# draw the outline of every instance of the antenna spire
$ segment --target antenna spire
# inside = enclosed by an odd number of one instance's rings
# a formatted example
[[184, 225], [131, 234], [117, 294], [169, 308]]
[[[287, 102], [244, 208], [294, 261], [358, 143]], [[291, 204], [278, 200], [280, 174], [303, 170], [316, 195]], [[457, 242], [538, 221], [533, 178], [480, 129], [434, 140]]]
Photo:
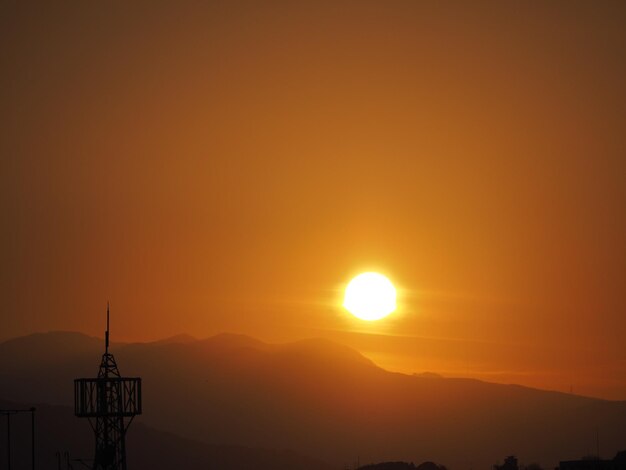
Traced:
[[109, 342], [109, 319], [110, 315], [109, 308], [109, 303], [107, 300], [107, 319], [105, 337], [105, 354], [108, 354]]

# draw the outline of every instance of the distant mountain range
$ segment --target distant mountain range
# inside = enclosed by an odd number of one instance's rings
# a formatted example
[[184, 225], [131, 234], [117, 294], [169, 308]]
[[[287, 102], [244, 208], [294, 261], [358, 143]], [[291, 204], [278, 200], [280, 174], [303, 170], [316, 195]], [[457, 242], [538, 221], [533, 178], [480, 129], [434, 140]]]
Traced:
[[[310, 470], [333, 470], [331, 466], [291, 451], [250, 448], [239, 446], [218, 446], [182, 438], [174, 434], [156, 430], [139, 422], [134, 422], [129, 430], [127, 440], [129, 469], [169, 470], [177, 468], [188, 470], [291, 470], [296, 468]], [[64, 453], [68, 452], [71, 464], [76, 469], [83, 467], [73, 460], [80, 459], [89, 464], [93, 457], [94, 439], [87, 422], [73, 417], [73, 410], [67, 407], [36, 404], [36, 458], [37, 468], [51, 469], [57, 467], [57, 451], [61, 454], [62, 468], [66, 469]], [[29, 469], [31, 461], [31, 438], [30, 415], [21, 415], [12, 417], [12, 469]], [[0, 432], [0, 462], [6, 462], [6, 428], [2, 426]], [[28, 409], [32, 404], [17, 403], [0, 400], [0, 409]]]
[[[602, 453], [611, 456], [626, 446], [626, 403], [532, 389], [520, 386], [493, 384], [470, 379], [445, 379], [434, 374], [406, 375], [383, 370], [354, 350], [326, 340], [317, 339], [274, 345], [241, 335], [224, 334], [201, 340], [185, 336], [149, 343], [113, 344], [111, 348], [123, 375], [143, 377], [144, 413], [136, 422], [138, 435], [141, 423], [175, 434], [193, 442], [171, 435], [173, 446], [202, 446], [196, 442], [211, 443], [207, 449], [236, 445], [248, 448], [291, 449], [302, 460], [299, 469], [322, 464], [300, 456], [314, 456], [338, 469], [359, 459], [361, 463], [387, 461], [436, 461], [453, 470], [488, 468], [499, 459], [514, 453], [525, 463], [538, 462], [549, 468], [561, 460], [578, 458], [595, 450], [598, 431]], [[95, 376], [103, 346], [101, 340], [76, 333], [58, 332], [21, 337], [0, 344], [0, 397], [24, 403], [73, 404], [73, 378]], [[69, 416], [87, 434], [91, 433], [87, 424]], [[129, 454], [135, 452], [129, 441]], [[149, 430], [164, 439], [164, 434]]]

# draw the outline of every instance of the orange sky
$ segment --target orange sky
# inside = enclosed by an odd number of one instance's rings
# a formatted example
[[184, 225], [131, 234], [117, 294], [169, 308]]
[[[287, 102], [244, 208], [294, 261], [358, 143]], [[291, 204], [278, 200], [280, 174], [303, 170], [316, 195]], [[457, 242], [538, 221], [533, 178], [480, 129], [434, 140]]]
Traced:
[[[2, 339], [33, 332], [62, 329], [102, 335], [105, 300], [111, 300], [115, 340], [150, 340], [185, 331], [199, 338], [223, 331], [241, 332], [274, 342], [321, 335], [355, 347], [390, 369], [477, 377], [626, 400], [626, 299], [626, 184], [626, 9], [622, 2], [370, 2], [113, 2], [106, 5], [6, 2], [0, 5], [0, 160]], [[401, 290], [398, 313], [375, 325], [358, 322], [341, 311], [339, 290], [355, 273], [373, 269], [386, 273]]]

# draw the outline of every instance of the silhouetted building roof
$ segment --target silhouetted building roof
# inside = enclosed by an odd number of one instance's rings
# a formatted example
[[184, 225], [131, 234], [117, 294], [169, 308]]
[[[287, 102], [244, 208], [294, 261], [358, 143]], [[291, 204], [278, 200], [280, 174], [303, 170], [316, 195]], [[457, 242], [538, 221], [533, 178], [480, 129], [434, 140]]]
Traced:
[[626, 470], [626, 451], [621, 451], [611, 460], [604, 460], [597, 458], [590, 458], [578, 460], [566, 461], [560, 461], [558, 469], [561, 470]]

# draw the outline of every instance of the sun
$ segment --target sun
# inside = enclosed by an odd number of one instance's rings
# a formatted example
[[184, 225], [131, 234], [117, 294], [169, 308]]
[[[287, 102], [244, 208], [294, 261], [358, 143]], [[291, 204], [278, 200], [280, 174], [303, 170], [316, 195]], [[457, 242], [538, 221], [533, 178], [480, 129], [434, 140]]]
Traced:
[[361, 320], [372, 321], [381, 319], [393, 312], [396, 308], [396, 290], [390, 280], [381, 274], [373, 272], [365, 272], [353, 278], [346, 287], [343, 305], [348, 311]]

